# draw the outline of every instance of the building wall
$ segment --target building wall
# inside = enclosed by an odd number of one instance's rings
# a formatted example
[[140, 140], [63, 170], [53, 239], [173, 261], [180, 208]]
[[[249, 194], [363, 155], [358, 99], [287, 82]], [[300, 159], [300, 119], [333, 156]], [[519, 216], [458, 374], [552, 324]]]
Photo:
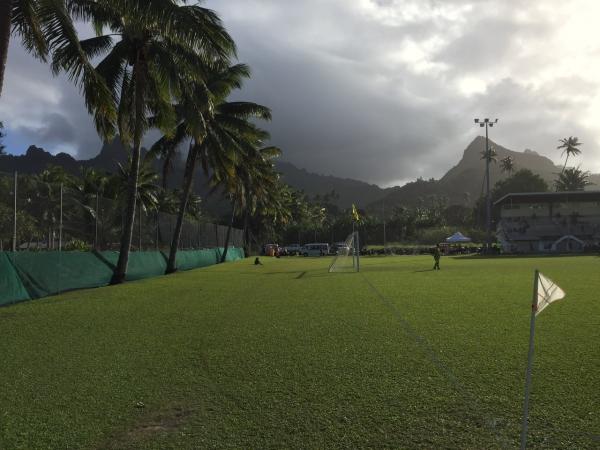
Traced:
[[564, 202], [562, 203], [516, 203], [512, 204], [508, 203], [502, 206], [500, 212], [501, 218], [520, 218], [570, 216], [576, 213], [578, 216], [600, 221], [600, 202]]
[[518, 253], [582, 251], [581, 245], [577, 245], [574, 241], [561, 243], [558, 248], [552, 249], [553, 245], [560, 237], [571, 235], [583, 240], [588, 247], [600, 244], [600, 202], [589, 201], [587, 202], [560, 202], [516, 203], [503, 205], [500, 211], [501, 220], [498, 225], [498, 236], [505, 251]]

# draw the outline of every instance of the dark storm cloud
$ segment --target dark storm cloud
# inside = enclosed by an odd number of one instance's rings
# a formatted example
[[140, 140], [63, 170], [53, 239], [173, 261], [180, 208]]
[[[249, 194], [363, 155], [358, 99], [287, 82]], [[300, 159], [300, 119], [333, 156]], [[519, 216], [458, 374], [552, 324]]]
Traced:
[[[471, 119], [493, 115], [502, 119], [492, 138], [518, 151], [528, 147], [558, 159], [555, 149], [557, 138], [577, 134], [586, 144], [589, 163], [599, 158], [593, 150], [600, 134], [580, 112], [591, 110], [598, 88], [593, 72], [570, 70], [570, 47], [563, 43], [574, 34], [569, 30], [559, 34], [564, 12], [580, 11], [569, 1], [549, 9], [543, 1], [385, 0], [314, 0], [292, 1], [270, 0], [207, 0], [206, 5], [218, 12], [238, 44], [240, 60], [252, 66], [253, 76], [236, 98], [259, 102], [273, 108], [273, 122], [267, 125], [272, 135], [272, 143], [284, 149], [283, 158], [309, 170], [386, 184], [418, 177], [438, 177], [459, 160], [463, 150], [479, 132]], [[47, 67], [35, 61], [14, 44], [9, 55], [7, 79], [0, 105], [0, 117], [8, 127], [8, 132], [55, 152], [67, 150], [81, 157], [92, 157], [101, 146], [77, 89], [62, 77], [52, 78]]]
[[45, 116], [45, 121], [39, 126], [18, 126], [14, 129], [20, 133], [35, 137], [36, 141], [43, 142], [50, 145], [61, 144], [65, 142], [73, 142], [77, 133], [72, 125], [65, 116], [57, 113], [50, 113]]
[[[273, 107], [274, 121], [270, 128], [274, 143], [283, 147], [286, 159], [314, 171], [358, 178], [376, 182], [404, 179], [427, 173], [427, 152], [444, 140], [442, 136], [454, 135], [452, 120], [444, 109], [431, 113], [440, 100], [420, 97], [445, 91], [413, 74], [382, 70], [379, 49], [386, 49], [395, 41], [400, 41], [408, 34], [404, 27], [393, 28], [374, 22], [365, 23], [363, 19], [340, 8], [337, 12], [326, 7], [308, 19], [304, 30], [289, 31], [284, 39], [294, 38], [284, 46], [280, 40], [257, 33], [253, 22], [232, 21], [232, 29], [240, 47], [240, 58], [251, 63], [254, 70], [253, 79], [247, 83], [242, 95]], [[278, 17], [268, 17], [279, 24], [297, 13], [277, 8]], [[324, 45], [305, 46], [302, 42], [317, 41], [321, 33]], [[223, 15], [227, 21], [227, 9]]]

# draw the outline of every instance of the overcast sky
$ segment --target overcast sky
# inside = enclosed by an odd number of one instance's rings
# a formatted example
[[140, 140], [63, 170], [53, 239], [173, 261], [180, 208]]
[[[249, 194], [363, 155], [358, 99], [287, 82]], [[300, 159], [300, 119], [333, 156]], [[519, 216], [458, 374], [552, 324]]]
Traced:
[[[584, 144], [582, 157], [574, 161], [586, 169], [600, 173], [600, 34], [597, 30], [600, 4], [597, 0], [480, 0], [207, 0], [204, 4], [218, 12], [239, 46], [239, 59], [253, 67], [253, 77], [236, 97], [261, 103], [273, 108], [272, 143], [284, 149], [283, 159], [314, 172], [360, 179], [382, 185], [399, 184], [419, 176], [439, 178], [459, 160], [468, 143], [482, 131], [473, 124], [473, 117], [499, 118], [498, 128], [492, 128], [490, 137], [505, 147], [520, 151], [529, 148], [558, 161], [561, 153], [556, 149], [558, 139], [576, 134]], [[25, 53], [14, 39], [8, 58], [4, 89], [0, 103], [0, 118], [6, 125], [8, 151], [21, 154], [31, 143], [53, 152], [65, 151], [84, 159], [95, 155], [101, 146], [77, 90], [63, 78], [52, 78], [49, 69]]]

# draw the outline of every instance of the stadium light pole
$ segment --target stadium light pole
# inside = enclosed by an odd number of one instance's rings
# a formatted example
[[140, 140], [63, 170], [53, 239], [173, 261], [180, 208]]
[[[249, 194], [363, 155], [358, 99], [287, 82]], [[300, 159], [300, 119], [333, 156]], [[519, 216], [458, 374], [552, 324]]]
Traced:
[[485, 151], [484, 154], [486, 162], [486, 234], [487, 238], [486, 253], [490, 253], [491, 249], [491, 207], [490, 184], [490, 152], [488, 132], [488, 128], [493, 126], [498, 123], [498, 119], [490, 120], [488, 117], [482, 120], [475, 118], [473, 122], [481, 127], [485, 127], [486, 137]]

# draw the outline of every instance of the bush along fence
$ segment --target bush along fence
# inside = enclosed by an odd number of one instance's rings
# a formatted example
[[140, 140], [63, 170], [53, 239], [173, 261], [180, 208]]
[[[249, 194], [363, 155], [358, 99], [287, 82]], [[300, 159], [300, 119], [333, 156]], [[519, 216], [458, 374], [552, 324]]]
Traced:
[[[118, 252], [109, 251], [91, 252], [74, 251], [64, 252], [56, 251], [26, 252], [0, 252], [0, 306], [49, 296], [72, 290], [101, 287], [109, 284], [113, 270], [118, 258]], [[163, 275], [166, 269], [167, 256], [159, 251], [131, 251], [126, 280], [133, 281]], [[210, 249], [192, 250], [180, 250], [177, 255], [177, 270], [189, 270], [218, 264], [223, 253], [224, 247]], [[227, 262], [245, 258], [243, 248], [229, 247], [226, 258]]]

